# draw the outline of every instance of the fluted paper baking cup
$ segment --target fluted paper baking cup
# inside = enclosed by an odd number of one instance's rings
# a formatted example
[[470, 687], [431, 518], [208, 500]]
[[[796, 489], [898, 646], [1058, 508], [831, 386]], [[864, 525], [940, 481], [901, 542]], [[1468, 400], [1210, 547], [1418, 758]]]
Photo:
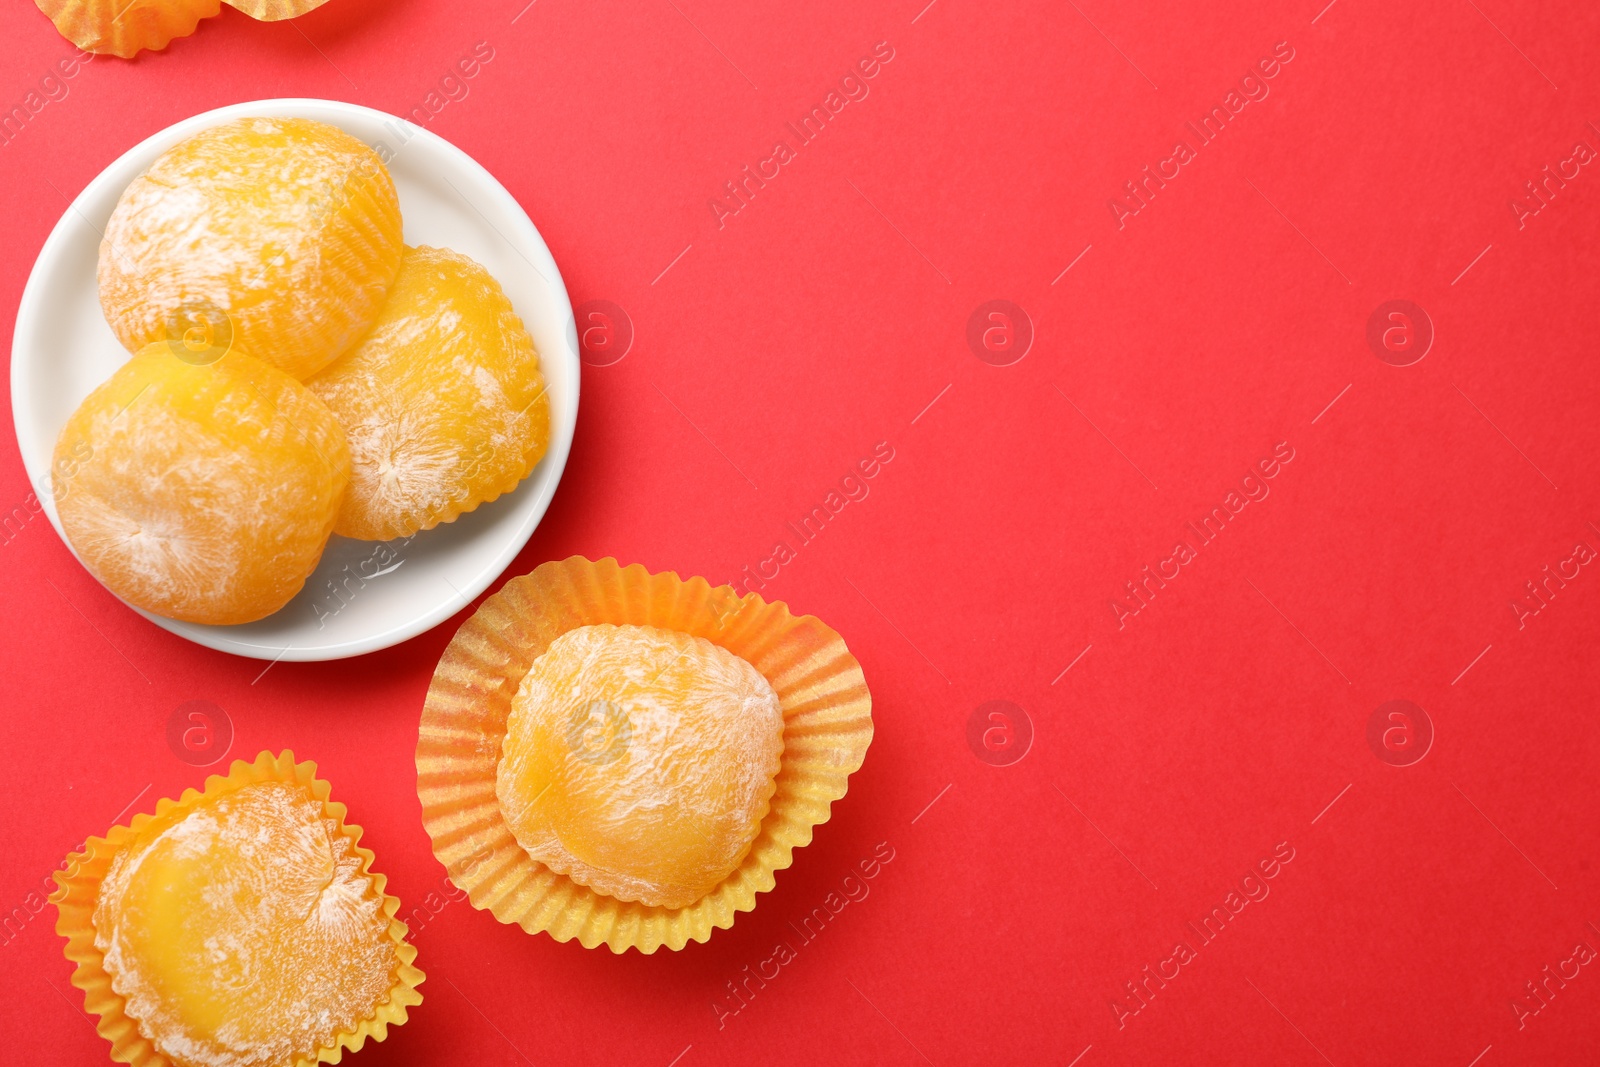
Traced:
[[[218, 15], [222, 0], [35, 0], [37, 6], [55, 25], [60, 34], [83, 51], [132, 58], [143, 50], [163, 50], [172, 40], [193, 35], [200, 21]], [[232, 7], [257, 20], [276, 21], [298, 17], [321, 6], [327, 0], [226, 0]]]
[[[646, 953], [708, 939], [712, 930], [731, 926], [737, 913], [749, 910], [828, 816], [832, 802], [846, 795], [848, 776], [860, 767], [872, 737], [871, 700], [860, 666], [837, 633], [813, 616], [793, 616], [785, 604], [669, 572], [652, 574], [640, 566], [574, 556], [511, 580], [462, 625], [440, 659], [423, 709], [416, 759], [424, 825], [451, 879], [475, 905], [508, 924], [620, 953], [632, 947]], [[770, 808], [744, 861], [714, 889], [692, 905], [674, 909], [615, 900], [535, 862], [519, 845], [501, 814], [496, 792], [496, 774], [513, 698], [526, 672], [557, 636], [578, 627], [602, 623], [649, 626], [701, 636], [748, 661], [769, 681], [782, 707], [784, 749]]]
[[58, 908], [57, 932], [66, 938], [66, 957], [77, 965], [71, 982], [85, 993], [85, 1010], [98, 1017], [97, 1031], [111, 1043], [111, 1059], [141, 1067], [178, 1067], [140, 1031], [138, 1020], [127, 1014], [125, 998], [115, 991], [101, 951], [96, 947], [93, 918], [101, 886], [117, 853], [135, 843], [151, 821], [180, 818], [203, 801], [255, 783], [278, 782], [298, 785], [322, 805], [323, 816], [332, 820], [360, 859], [359, 874], [371, 878], [375, 889], [383, 898], [383, 913], [389, 918], [388, 935], [395, 943], [397, 963], [390, 992], [369, 1017], [312, 1054], [294, 1059], [291, 1067], [309, 1067], [321, 1063], [339, 1063], [345, 1050], [358, 1051], [369, 1038], [376, 1042], [385, 1040], [389, 1027], [405, 1023], [408, 1008], [423, 1000], [417, 988], [425, 975], [413, 965], [417, 949], [405, 941], [407, 926], [395, 917], [401, 901], [385, 892], [386, 876], [371, 870], [374, 853], [359, 845], [362, 828], [345, 823], [346, 806], [329, 800], [330, 785], [317, 777], [315, 762], [296, 762], [291, 750], [276, 755], [263, 751], [252, 764], [235, 760], [226, 776], [210, 775], [203, 791], [187, 789], [178, 800], [162, 798], [153, 813], [134, 816], [129, 825], [112, 827], [105, 837], [89, 837], [82, 852], [70, 854], [66, 869], [55, 873], [58, 886], [49, 899]]
[[321, 6], [328, 0], [225, 0], [229, 5], [255, 19], [262, 21], [276, 21], [298, 17]]
[[221, 0], [35, 0], [37, 6], [54, 24], [61, 35], [83, 51], [132, 58], [143, 49], [162, 50], [173, 40], [194, 34], [200, 20], [218, 15]]

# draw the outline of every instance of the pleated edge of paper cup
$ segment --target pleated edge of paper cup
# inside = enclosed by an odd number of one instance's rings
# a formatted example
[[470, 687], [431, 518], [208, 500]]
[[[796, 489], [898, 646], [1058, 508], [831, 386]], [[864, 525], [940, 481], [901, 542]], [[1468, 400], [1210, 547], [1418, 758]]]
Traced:
[[331, 785], [316, 777], [316, 762], [296, 761], [290, 749], [275, 756], [263, 750], [253, 762], [234, 760], [227, 775], [208, 776], [202, 790], [187, 788], [177, 800], [161, 798], [153, 813], [136, 814], [128, 824], [113, 826], [104, 837], [88, 837], [83, 850], [68, 855], [66, 867], [53, 875], [58, 887], [48, 899], [58, 909], [57, 932], [66, 939], [65, 956], [77, 966], [70, 981], [85, 994], [84, 1010], [97, 1018], [96, 1031], [110, 1043], [112, 1060], [141, 1067], [178, 1067], [140, 1031], [137, 1020], [125, 1012], [126, 1000], [114, 990], [102, 953], [95, 945], [93, 918], [100, 887], [117, 853], [132, 844], [150, 822], [197, 807], [202, 801], [260, 782], [297, 783], [321, 803], [324, 816], [332, 818], [360, 860], [358, 874], [371, 878], [383, 901], [382, 910], [389, 920], [387, 934], [397, 946], [394, 980], [385, 999], [374, 1007], [372, 1015], [315, 1052], [293, 1060], [294, 1067], [339, 1063], [345, 1050], [358, 1051], [367, 1040], [384, 1041], [389, 1027], [404, 1024], [410, 1007], [420, 1003], [423, 995], [416, 988], [426, 977], [414, 964], [417, 949], [406, 940], [407, 926], [396, 917], [401, 901], [385, 891], [386, 876], [371, 869], [375, 854], [359, 844], [362, 827], [345, 822], [346, 806], [330, 800]]
[[[620, 953], [632, 948], [646, 954], [708, 940], [712, 930], [731, 926], [737, 913], [754, 909], [757, 895], [774, 888], [776, 871], [786, 868], [847, 790], [849, 776], [860, 768], [873, 735], [870, 695], [859, 664], [837, 633], [813, 616], [792, 616], [786, 604], [670, 572], [652, 573], [640, 565], [572, 556], [510, 580], [461, 626], [441, 657], [422, 712], [417, 752], [418, 788], [425, 827], [451, 882], [467, 893], [470, 903], [508, 924]], [[684, 908], [670, 909], [617, 900], [583, 886], [533, 860], [516, 842], [497, 807], [495, 777], [511, 700], [531, 664], [560, 632], [600, 623], [650, 625], [705, 637], [751, 662], [773, 684], [785, 717], [785, 746], [775, 792], [754, 844], [738, 868], [706, 896]]]

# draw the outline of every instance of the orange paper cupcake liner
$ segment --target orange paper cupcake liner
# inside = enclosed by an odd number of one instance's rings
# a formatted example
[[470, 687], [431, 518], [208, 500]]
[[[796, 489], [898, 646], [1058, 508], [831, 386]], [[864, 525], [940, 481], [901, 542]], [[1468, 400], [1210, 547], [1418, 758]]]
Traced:
[[173, 39], [186, 37], [194, 33], [200, 21], [218, 15], [221, 0], [36, 0], [37, 6], [54, 24], [60, 34], [83, 51], [132, 59], [141, 50], [163, 50]]
[[328, 0], [225, 0], [229, 5], [255, 19], [262, 21], [276, 21], [298, 17], [321, 6]]
[[[828, 820], [832, 802], [846, 795], [848, 776], [860, 767], [872, 737], [871, 699], [859, 664], [838, 634], [813, 616], [793, 616], [785, 604], [672, 573], [651, 574], [639, 565], [623, 567], [610, 557], [596, 562], [574, 556], [510, 580], [461, 627], [442, 656], [427, 695], [417, 747], [418, 792], [434, 852], [475, 906], [508, 923], [592, 948], [603, 943], [618, 954], [632, 947], [646, 954], [708, 940], [712, 929], [730, 927], [737, 913], [754, 909], [757, 894], [773, 889], [775, 872], [791, 865], [794, 850], [809, 843], [815, 826]], [[779, 698], [784, 720], [784, 751], [768, 813], [743, 863], [712, 891], [690, 906], [671, 909], [618, 900], [585, 887], [533, 860], [519, 845], [501, 814], [496, 793], [496, 773], [513, 697], [530, 666], [560, 634], [581, 626], [604, 623], [650, 626], [701, 636], [750, 662], [767, 679]]]
[[93, 917], [101, 885], [118, 851], [131, 845], [149, 822], [192, 808], [199, 802], [258, 782], [296, 783], [322, 804], [323, 815], [333, 819], [360, 859], [359, 872], [373, 879], [375, 890], [383, 896], [383, 911], [389, 918], [388, 934], [395, 943], [398, 963], [390, 993], [374, 1014], [351, 1031], [340, 1033], [332, 1044], [293, 1061], [293, 1067], [309, 1067], [321, 1063], [339, 1063], [345, 1050], [358, 1051], [367, 1040], [384, 1041], [389, 1027], [404, 1024], [409, 1007], [422, 1002], [417, 987], [425, 975], [413, 965], [417, 949], [405, 941], [407, 926], [395, 917], [400, 905], [399, 899], [384, 892], [385, 875], [371, 870], [374, 853], [359, 845], [362, 828], [345, 823], [346, 806], [329, 800], [330, 784], [317, 778], [315, 762], [297, 762], [287, 749], [276, 757], [264, 750], [253, 763], [234, 761], [227, 776], [210, 775], [203, 791], [186, 789], [179, 799], [161, 798], [153, 814], [137, 814], [127, 826], [114, 826], [104, 838], [90, 837], [83, 851], [69, 855], [67, 868], [54, 874], [59, 887], [49, 897], [58, 910], [57, 932], [67, 939], [66, 957], [77, 965], [71, 982], [85, 993], [85, 1010], [98, 1016], [97, 1031], [112, 1044], [111, 1059], [141, 1067], [177, 1067], [140, 1030], [137, 1020], [125, 1013], [125, 999], [114, 990], [100, 950], [96, 948]]
[[[200, 21], [219, 15], [222, 0], [35, 0], [37, 6], [54, 24], [61, 35], [83, 51], [131, 59], [143, 50], [163, 51], [172, 40], [193, 35]], [[298, 17], [323, 5], [328, 0], [226, 0], [230, 6], [259, 21], [276, 21]]]

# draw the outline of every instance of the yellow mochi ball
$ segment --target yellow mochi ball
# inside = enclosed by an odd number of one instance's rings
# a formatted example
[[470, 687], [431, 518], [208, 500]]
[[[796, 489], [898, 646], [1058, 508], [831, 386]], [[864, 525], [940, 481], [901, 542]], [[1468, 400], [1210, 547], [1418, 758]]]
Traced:
[[84, 400], [59, 434], [52, 467], [52, 488], [62, 529], [86, 567], [114, 593], [132, 605], [166, 617], [216, 625], [244, 624], [276, 612], [295, 596], [318, 565], [349, 481], [350, 461], [346, 437], [325, 405], [294, 378], [237, 350], [193, 349], [177, 342], [156, 342], [141, 350]]
[[375, 320], [399, 268], [402, 252], [402, 223], [396, 190], [382, 159], [365, 143], [335, 127], [308, 119], [253, 117], [216, 125], [174, 144], [125, 189], [105, 227], [98, 265], [99, 294], [106, 320], [126, 348], [133, 352], [154, 341], [180, 339], [196, 328], [224, 329], [243, 350], [301, 380], [315, 373], [358, 341]]
[[545, 454], [549, 440], [549, 403], [534, 342], [498, 282], [477, 261], [450, 250], [424, 246], [407, 249], [392, 290], [370, 333], [344, 356], [305, 384], [329, 406], [349, 436], [353, 475], [334, 530], [344, 537], [386, 541], [430, 529], [516, 488]]
[[270, 1067], [300, 1061], [370, 1016], [392, 987], [398, 959], [381, 893], [370, 875], [363, 874], [351, 843], [304, 791], [286, 783], [253, 784], [212, 799], [176, 818], [159, 818], [147, 825], [135, 844], [118, 855], [106, 876], [94, 914], [95, 943], [127, 1012], [158, 1051], [176, 1064], [215, 1067]]
[[745, 859], [769, 807], [783, 750], [783, 710], [770, 684], [749, 662], [705, 639], [651, 627], [602, 624], [579, 627], [558, 637], [530, 668], [512, 704], [495, 786], [502, 812], [517, 841], [533, 859], [579, 883], [618, 899], [669, 908], [685, 907], [709, 893]]

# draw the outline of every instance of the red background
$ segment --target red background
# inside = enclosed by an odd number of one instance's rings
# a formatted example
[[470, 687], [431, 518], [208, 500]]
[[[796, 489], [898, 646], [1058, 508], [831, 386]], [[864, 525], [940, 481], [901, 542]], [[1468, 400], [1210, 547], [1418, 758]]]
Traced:
[[[517, 195], [550, 243], [576, 303], [605, 298], [627, 309], [637, 337], [621, 363], [587, 368], [573, 456], [552, 508], [511, 573], [576, 552], [726, 580], [761, 559], [880, 440], [896, 457], [764, 590], [844, 633], [874, 689], [877, 738], [849, 794], [755, 912], [685, 952], [616, 956], [508, 928], [464, 903], [448, 903], [416, 931], [426, 1003], [356, 1064], [1082, 1063], [1579, 1064], [1600, 1056], [1600, 969], [1591, 963], [1520, 1024], [1511, 1002], [1582, 942], [1600, 950], [1598, 573], [1588, 566], [1524, 625], [1508, 604], [1581, 541], [1600, 549], [1594, 352], [1600, 172], [1588, 165], [1521, 227], [1509, 201], [1596, 133], [1600, 8], [1555, 0], [1278, 0], [1205, 4], [798, 3], [336, 0], [294, 24], [260, 25], [229, 10], [162, 54], [94, 60], [0, 150], [0, 330], [6, 333], [34, 256], [71, 196], [136, 140], [197, 111], [250, 98], [310, 94], [407, 113], [481, 40], [495, 55], [427, 125], [473, 154]], [[432, 665], [461, 619], [391, 650], [343, 663], [263, 665], [190, 645], [143, 621], [98, 587], [39, 516], [5, 535], [0, 907], [19, 908], [80, 839], [205, 778], [167, 748], [166, 720], [186, 700], [211, 700], [233, 721], [233, 757], [284, 747], [318, 761], [410, 912], [443, 878], [419, 821], [412, 746]], [[85, 1018], [47, 906], [0, 947], [0, 1019], [10, 1063], [105, 1063], [108, 1049]], [[895, 53], [856, 101], [721, 229], [707, 202], [882, 40]], [[1107, 203], [1283, 40], [1295, 54], [1254, 102], [1120, 230]], [[1269, 488], [1121, 629], [1109, 604], [1280, 441], [1295, 451]], [[895, 857], [745, 1008], [720, 1020], [712, 1004], [882, 841]], [[69, 48], [29, 3], [0, 9], [0, 105], [18, 104]], [[967, 318], [991, 298], [1020, 304], [1036, 332], [1025, 359], [996, 368], [968, 349]], [[1391, 298], [1422, 306], [1437, 334], [1421, 362], [1396, 368], [1367, 346], [1367, 318]], [[968, 749], [968, 715], [996, 698], [1024, 708], [1036, 735], [1023, 760], [993, 767]], [[1368, 718], [1391, 698], [1419, 704], [1437, 735], [1420, 763], [1393, 767], [1368, 746]], [[1283, 841], [1295, 857], [1210, 945], [1187, 930]], [[1199, 954], [1139, 1011], [1119, 1017], [1112, 1000], [1185, 938]], [[9, 434], [0, 441], [0, 504], [24, 507], [30, 489]]]

